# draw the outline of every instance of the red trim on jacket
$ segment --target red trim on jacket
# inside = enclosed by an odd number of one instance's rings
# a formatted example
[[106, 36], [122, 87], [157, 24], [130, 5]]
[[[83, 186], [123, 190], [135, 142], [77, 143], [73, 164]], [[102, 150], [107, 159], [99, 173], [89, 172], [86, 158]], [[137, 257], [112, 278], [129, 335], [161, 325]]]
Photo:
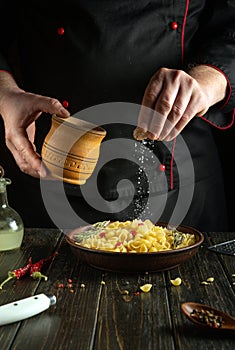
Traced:
[[11, 75], [13, 74], [10, 72], [10, 71], [2, 69], [0, 69], [0, 72], [5, 72]]
[[[187, 18], [188, 13], [189, 5], [190, 0], [186, 0], [186, 3], [184, 17], [182, 27], [181, 39], [182, 53], [182, 64], [184, 61], [184, 48], [185, 30]], [[170, 170], [170, 189], [173, 190], [174, 188], [174, 174], [173, 170], [174, 160], [174, 154], [176, 143], [176, 139], [175, 137], [173, 144], [171, 153]]]
[[200, 116], [197, 118], [200, 118], [204, 120], [204, 121], [208, 123], [214, 127], [216, 127], [216, 128], [221, 130], [225, 130], [229, 128], [233, 125], [235, 118], [235, 109], [234, 107], [232, 114], [233, 112], [232, 116], [232, 120], [230, 124], [224, 127], [217, 126], [217, 125], [210, 121], [206, 118], [204, 116]]
[[[223, 74], [227, 82], [228, 91], [227, 92], [226, 96], [225, 101], [221, 107], [219, 108], [222, 109], [227, 105], [227, 104], [231, 96], [232, 92], [232, 87], [229, 79], [225, 73], [219, 68], [211, 64], [202, 64], [211, 67], [218, 71], [222, 74]], [[218, 126], [203, 116], [199, 117], [202, 119], [207, 122], [214, 127], [221, 130], [225, 130], [229, 128], [233, 125], [235, 118], [235, 108], [234, 108], [232, 113], [232, 119], [231, 123], [227, 126], [226, 127], [222, 127]]]
[[182, 26], [181, 42], [182, 48], [182, 64], [184, 61], [184, 46], [185, 30], [187, 18], [188, 13], [189, 5], [190, 0], [186, 0], [185, 12]]

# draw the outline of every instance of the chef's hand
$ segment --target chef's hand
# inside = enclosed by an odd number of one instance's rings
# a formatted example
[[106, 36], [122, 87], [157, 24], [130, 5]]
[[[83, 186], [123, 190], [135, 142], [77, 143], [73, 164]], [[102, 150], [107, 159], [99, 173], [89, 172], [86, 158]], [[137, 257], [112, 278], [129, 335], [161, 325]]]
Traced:
[[142, 104], [138, 118], [138, 125], [134, 132], [134, 137], [138, 140], [148, 138], [153, 140], [170, 141], [176, 137], [195, 116], [203, 116], [211, 106], [224, 99], [226, 95], [227, 82], [225, 76], [220, 72], [210, 66], [200, 65], [193, 68], [187, 73], [181, 70], [162, 68], [157, 71], [149, 82], [143, 97]]
[[6, 145], [12, 153], [15, 160], [21, 171], [34, 177], [46, 177], [46, 169], [42, 164], [40, 155], [36, 152], [36, 148], [34, 143], [35, 131], [35, 122], [42, 113], [56, 114], [61, 117], [68, 117], [69, 113], [61, 104], [59, 101], [53, 98], [43, 96], [26, 92], [19, 88], [13, 78], [9, 73], [0, 71], [0, 113], [4, 121]]

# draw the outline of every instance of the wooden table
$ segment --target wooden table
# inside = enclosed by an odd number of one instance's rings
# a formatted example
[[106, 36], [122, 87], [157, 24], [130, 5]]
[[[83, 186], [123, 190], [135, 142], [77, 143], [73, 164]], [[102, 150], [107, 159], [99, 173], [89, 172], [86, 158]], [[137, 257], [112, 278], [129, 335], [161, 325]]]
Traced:
[[[235, 349], [235, 332], [217, 332], [211, 329], [205, 330], [196, 326], [187, 319], [180, 309], [181, 302], [192, 301], [207, 304], [235, 316], [235, 299], [234, 286], [235, 261], [233, 256], [221, 255], [208, 251], [207, 246], [216, 243], [235, 238], [235, 233], [215, 233], [205, 234], [205, 241], [197, 254], [192, 258], [177, 268], [165, 272], [149, 273], [138, 275], [106, 273], [87, 266], [76, 259], [65, 240], [65, 236], [60, 230], [52, 229], [26, 229], [24, 240], [21, 248], [11, 252], [0, 252], [0, 280], [5, 279], [8, 271], [25, 265], [31, 255], [34, 262], [49, 255], [55, 251], [59, 253], [44, 272], [48, 277], [47, 281], [37, 281], [28, 276], [20, 280], [8, 282], [0, 292], [0, 305], [33, 295], [41, 293], [55, 294], [58, 303], [42, 313], [18, 323], [11, 324], [0, 327], [0, 349], [31, 350], [110, 349], [128, 349], [132, 350], [161, 349], [165, 350], [178, 349], [186, 350], [191, 349]], [[139, 286], [150, 282], [153, 286], [150, 292], [146, 293], [140, 292]], [[171, 286], [170, 279], [182, 277], [182, 284], [177, 287]], [[208, 285], [200, 284], [209, 277], [214, 277], [214, 282]], [[73, 280], [68, 287], [67, 283], [68, 279]]]

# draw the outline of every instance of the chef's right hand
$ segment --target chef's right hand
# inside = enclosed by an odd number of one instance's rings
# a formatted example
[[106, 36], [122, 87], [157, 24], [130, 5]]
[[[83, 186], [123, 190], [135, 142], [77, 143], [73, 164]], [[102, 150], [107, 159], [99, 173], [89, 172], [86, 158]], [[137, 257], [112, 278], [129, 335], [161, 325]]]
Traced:
[[43, 112], [51, 114], [56, 114], [60, 117], [65, 118], [69, 116], [69, 113], [57, 99], [26, 92], [18, 87], [13, 78], [9, 73], [0, 71], [0, 113], [3, 119], [5, 128], [5, 138], [7, 147], [8, 147], [21, 171], [34, 177], [47, 177], [46, 169], [43, 165], [40, 156], [37, 152], [34, 142], [35, 134], [35, 122]]
[[210, 107], [220, 102], [225, 104], [228, 85], [225, 75], [219, 69], [202, 64], [192, 68], [188, 73], [177, 69], [160, 68], [151, 79], [145, 91], [142, 102], [142, 106], [138, 118], [138, 125], [134, 132], [134, 137], [139, 140], [147, 138], [160, 141], [171, 141], [178, 136], [194, 117], [203, 117]]

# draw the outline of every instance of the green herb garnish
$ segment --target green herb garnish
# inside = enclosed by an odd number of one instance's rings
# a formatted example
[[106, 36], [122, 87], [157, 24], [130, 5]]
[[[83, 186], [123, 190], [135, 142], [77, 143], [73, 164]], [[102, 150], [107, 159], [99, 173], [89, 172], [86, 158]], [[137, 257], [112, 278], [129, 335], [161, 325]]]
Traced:
[[75, 235], [73, 237], [76, 242], [74, 243], [80, 243], [85, 239], [87, 239], [96, 234], [97, 234], [103, 230], [110, 222], [111, 221], [101, 221], [103, 222], [98, 222], [90, 226], [85, 230], [77, 234], [73, 234]]
[[173, 249], [177, 249], [178, 246], [183, 243], [183, 242], [186, 238], [186, 234], [178, 231], [176, 230], [174, 231], [173, 232], [173, 240], [172, 247]]

